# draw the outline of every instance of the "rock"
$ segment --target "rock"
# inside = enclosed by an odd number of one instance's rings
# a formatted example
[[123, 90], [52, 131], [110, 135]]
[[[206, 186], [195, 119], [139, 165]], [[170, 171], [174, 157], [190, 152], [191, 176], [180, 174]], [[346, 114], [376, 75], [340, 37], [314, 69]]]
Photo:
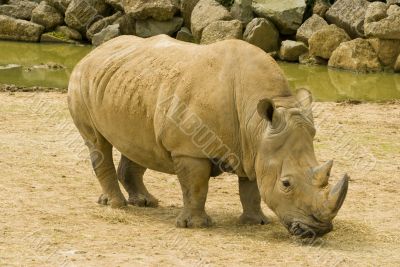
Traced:
[[384, 39], [400, 39], [400, 8], [396, 5], [391, 5], [388, 9], [385, 4], [378, 2], [374, 2], [369, 6], [366, 14], [364, 28], [366, 36], [379, 38]]
[[398, 55], [400, 54], [400, 40], [387, 40], [375, 38], [371, 39], [369, 39], [369, 41], [372, 46], [377, 54], [380, 61], [383, 66], [388, 66], [392, 67], [394, 64]]
[[194, 8], [199, 1], [200, 0], [181, 0], [181, 12], [184, 20], [184, 24], [189, 30], [191, 27], [191, 15]]
[[243, 27], [244, 27], [254, 18], [253, 14], [252, 5], [252, 0], [235, 0], [230, 10], [230, 12], [233, 18], [238, 20], [242, 22]]
[[242, 39], [242, 23], [238, 20], [234, 20], [230, 21], [216, 21], [208, 25], [203, 31], [200, 44], [208, 44], [213, 43], [219, 41], [230, 39]]
[[387, 5], [396, 5], [394, 4], [400, 5], [400, 0], [386, 0]]
[[136, 34], [137, 36], [145, 38], [161, 34], [173, 35], [175, 33], [180, 29], [183, 23], [183, 19], [179, 17], [174, 17], [173, 19], [166, 21], [158, 21], [153, 19], [143, 20], [137, 20], [136, 23]]
[[327, 11], [330, 7], [331, 6], [328, 0], [316, 0], [313, 7], [313, 14], [319, 15], [320, 17], [325, 18], [325, 15]]
[[220, 20], [231, 20], [232, 18], [228, 10], [217, 2], [213, 0], [200, 0], [193, 10], [191, 17], [191, 31], [196, 41], [196, 42], [200, 42], [203, 29], [213, 22]]
[[0, 15], [0, 39], [4, 40], [25, 41], [31, 41], [35, 42], [39, 41], [41, 35], [44, 30], [44, 27], [35, 23], [10, 17], [8, 16]]
[[365, 14], [364, 25], [365, 28], [366, 24], [366, 23], [378, 21], [386, 17], [387, 16], [386, 12], [387, 8], [386, 4], [381, 2], [374, 2], [369, 4]]
[[120, 11], [124, 11], [124, 0], [106, 0], [104, 1], [115, 9]]
[[63, 16], [59, 13], [57, 9], [49, 5], [48, 5], [46, 1], [43, 1], [32, 11], [32, 15], [31, 20], [33, 22], [44, 26], [47, 31], [54, 29], [55, 27], [63, 24], [64, 20]]
[[369, 2], [365, 0], [337, 0], [325, 14], [325, 18], [329, 23], [333, 23], [342, 28], [353, 38], [360, 37], [364, 37], [364, 20], [367, 7]]
[[37, 3], [28, 1], [16, 1], [5, 5], [1, 5], [0, 8], [0, 15], [4, 15], [12, 17], [19, 19], [30, 20], [32, 12], [38, 5]]
[[264, 18], [254, 18], [246, 27], [245, 31], [243, 35], [243, 39], [248, 42], [262, 49], [266, 52], [272, 52], [278, 50], [279, 33], [273, 23], [268, 20]]
[[46, 0], [47, 4], [57, 9], [61, 14], [65, 14], [65, 13], [67, 9], [69, 4], [70, 4], [71, 0]]
[[333, 24], [331, 25], [325, 26], [319, 30], [314, 33], [308, 41], [309, 45], [310, 54], [314, 56], [318, 56], [325, 59], [329, 59], [333, 51], [343, 42], [349, 41], [351, 39], [344, 30], [340, 28]]
[[296, 40], [304, 42], [306, 44], [308, 44], [308, 40], [312, 35], [314, 33], [319, 30], [325, 26], [329, 25], [328, 24], [325, 20], [318, 15], [314, 14], [301, 25], [297, 31], [296, 36]]
[[119, 26], [118, 24], [112, 24], [114, 25], [110, 25], [100, 31], [100, 32], [95, 34], [92, 39], [92, 43], [94, 46], [98, 46], [105, 42], [110, 40], [120, 35]]
[[122, 14], [121, 12], [117, 12], [111, 16], [103, 18], [97, 21], [90, 26], [86, 33], [86, 37], [90, 40], [92, 40], [94, 34], [98, 33], [103, 29], [112, 24], [119, 18], [123, 15]]
[[123, 4], [125, 13], [130, 14], [136, 19], [140, 20], [144, 20], [148, 18], [152, 18], [155, 20], [162, 21], [171, 20], [174, 16], [178, 10], [178, 7], [176, 6], [174, 1], [170, 0], [124, 0]]
[[300, 64], [313, 65], [325, 65], [327, 64], [327, 60], [323, 59], [322, 58], [310, 55], [310, 53], [308, 52], [305, 53], [299, 56], [299, 62]]
[[49, 32], [42, 34], [40, 38], [40, 42], [45, 42], [62, 43], [75, 43], [77, 42], [70, 39], [65, 35], [64, 34], [59, 32], [53, 31], [54, 32]]
[[81, 32], [85, 32], [89, 28], [91, 24], [100, 19], [108, 14], [108, 6], [104, 0], [84, 0], [86, 1], [78, 0], [72, 0], [67, 9], [65, 15], [65, 22], [68, 26]]
[[194, 38], [189, 29], [185, 27], [182, 27], [180, 31], [178, 31], [176, 38], [177, 40], [186, 41], [184, 42], [189, 42], [193, 43], [194, 42]]
[[62, 34], [67, 37], [66, 38], [79, 41], [82, 40], [82, 35], [77, 31], [73, 29], [66, 26], [59, 26], [54, 30], [57, 32]]
[[358, 38], [353, 40], [341, 43], [339, 47], [333, 52], [328, 62], [328, 66], [338, 68], [359, 72], [370, 72], [381, 71], [382, 68], [377, 55], [369, 41], [361, 38]]
[[306, 4], [305, 0], [288, 0], [284, 1], [280, 0], [253, 0], [253, 10], [258, 16], [270, 19], [277, 27], [282, 34], [294, 34], [301, 24], [303, 20], [303, 16], [306, 8]]
[[306, 45], [302, 42], [295, 41], [291, 40], [285, 40], [287, 41], [283, 41], [280, 48], [279, 55], [282, 60], [288, 61], [292, 61], [294, 62], [299, 60], [299, 56], [309, 51]]
[[135, 35], [136, 33], [135, 27], [136, 22], [134, 18], [129, 14], [124, 14], [124, 15], [118, 18], [113, 24], [118, 24], [120, 25], [119, 30], [120, 28], [120, 34], [123, 35]]
[[394, 71], [396, 72], [400, 72], [400, 54], [397, 58], [397, 59], [394, 66]]

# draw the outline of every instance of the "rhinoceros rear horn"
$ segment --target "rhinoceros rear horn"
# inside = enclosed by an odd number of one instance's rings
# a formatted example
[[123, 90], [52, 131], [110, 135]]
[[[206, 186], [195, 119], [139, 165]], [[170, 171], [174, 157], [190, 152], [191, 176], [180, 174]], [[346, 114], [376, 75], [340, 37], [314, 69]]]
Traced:
[[331, 159], [324, 164], [320, 166], [313, 168], [313, 184], [319, 187], [323, 187], [327, 185], [328, 183], [329, 178], [331, 170], [333, 165], [333, 161]]
[[348, 186], [349, 177], [346, 173], [343, 178], [333, 187], [329, 193], [328, 200], [328, 206], [332, 214], [336, 214], [341, 207], [346, 197]]

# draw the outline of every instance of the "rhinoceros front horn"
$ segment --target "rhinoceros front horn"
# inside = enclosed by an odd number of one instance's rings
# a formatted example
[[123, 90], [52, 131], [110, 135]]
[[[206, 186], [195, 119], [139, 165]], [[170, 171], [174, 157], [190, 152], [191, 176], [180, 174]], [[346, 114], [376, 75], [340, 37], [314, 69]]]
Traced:
[[328, 206], [332, 215], [336, 215], [336, 214], [341, 207], [345, 199], [347, 193], [349, 177], [346, 173], [343, 178], [333, 187], [329, 193], [328, 200]]

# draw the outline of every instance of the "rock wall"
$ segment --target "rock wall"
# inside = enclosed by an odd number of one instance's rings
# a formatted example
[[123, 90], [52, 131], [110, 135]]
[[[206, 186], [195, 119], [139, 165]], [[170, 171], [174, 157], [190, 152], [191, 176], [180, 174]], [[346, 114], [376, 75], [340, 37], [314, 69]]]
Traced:
[[135, 35], [145, 38], [160, 34], [167, 34], [183, 41], [207, 44], [227, 39], [241, 39], [257, 46], [273, 56], [282, 60], [307, 64], [326, 64], [331, 67], [363, 72], [373, 72], [385, 70], [400, 72], [400, 1], [396, 0], [379, 1], [355, 0], [221, 0], [36, 0], [1, 0], [0, 5], [0, 39], [7, 40], [42, 42], [91, 43], [96, 46], [120, 35]]

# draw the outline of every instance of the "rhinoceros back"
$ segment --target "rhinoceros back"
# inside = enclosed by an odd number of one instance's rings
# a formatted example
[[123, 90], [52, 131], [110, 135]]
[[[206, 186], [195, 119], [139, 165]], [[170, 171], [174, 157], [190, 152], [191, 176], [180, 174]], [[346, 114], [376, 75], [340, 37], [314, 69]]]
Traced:
[[[182, 130], [184, 122], [190, 117], [196, 116], [202, 125], [207, 127], [210, 132], [234, 152], [240, 154], [240, 120], [243, 120], [243, 111], [253, 113], [256, 107], [249, 109], [242, 104], [243, 110], [238, 110], [238, 98], [258, 101], [259, 97], [268, 96], [274, 93], [270, 84], [277, 83], [276, 87], [286, 89], [286, 80], [282, 81], [281, 72], [273, 79], [268, 78], [269, 74], [277, 72], [278, 67], [264, 52], [240, 41], [228, 41], [206, 46], [201, 46], [178, 41], [166, 36], [158, 36], [146, 39], [130, 36], [121, 36], [103, 44], [87, 55], [76, 67], [71, 76], [69, 87], [69, 98], [71, 114], [78, 128], [83, 124], [92, 127], [128, 158], [148, 168], [170, 173], [174, 172], [172, 157], [181, 155], [195, 157], [218, 157], [222, 155], [207, 155], [201, 147], [193, 142], [193, 136]], [[169, 115], [180, 102], [185, 108], [177, 120], [171, 120]], [[251, 59], [244, 69], [240, 61], [242, 51], [248, 54], [244, 56]], [[259, 76], [258, 72], [268, 74]]]

